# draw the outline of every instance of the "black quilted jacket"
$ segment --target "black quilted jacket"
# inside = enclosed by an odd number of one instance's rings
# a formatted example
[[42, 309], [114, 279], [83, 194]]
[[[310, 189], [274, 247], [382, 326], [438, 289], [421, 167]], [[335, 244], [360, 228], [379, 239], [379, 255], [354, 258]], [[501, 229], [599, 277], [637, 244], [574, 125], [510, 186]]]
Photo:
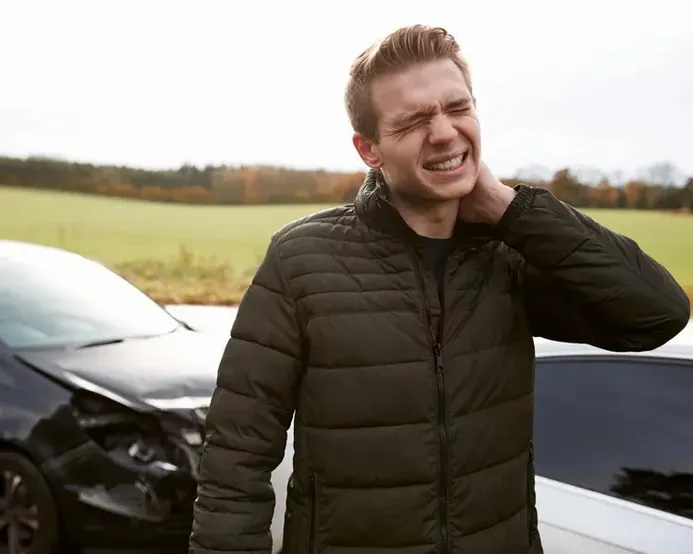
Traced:
[[555, 198], [550, 192], [523, 186], [498, 226], [458, 224], [455, 234], [456, 248], [448, 260], [442, 306], [435, 283], [413, 250], [412, 233], [387, 200], [380, 172], [370, 172], [354, 204], [327, 210], [286, 226], [273, 237], [266, 257], [243, 300], [219, 369], [218, 384], [207, 417], [207, 431], [190, 545], [191, 554], [271, 552], [269, 527], [275, 503], [269, 475], [283, 457], [287, 430], [296, 412], [294, 473], [289, 484], [283, 548], [284, 554], [523, 554], [543, 552], [537, 528], [532, 454], [534, 358], [532, 335], [559, 340], [590, 343], [610, 350], [649, 350], [665, 342], [684, 328], [690, 316], [690, 301], [668, 272], [645, 255], [631, 239], [612, 233]]

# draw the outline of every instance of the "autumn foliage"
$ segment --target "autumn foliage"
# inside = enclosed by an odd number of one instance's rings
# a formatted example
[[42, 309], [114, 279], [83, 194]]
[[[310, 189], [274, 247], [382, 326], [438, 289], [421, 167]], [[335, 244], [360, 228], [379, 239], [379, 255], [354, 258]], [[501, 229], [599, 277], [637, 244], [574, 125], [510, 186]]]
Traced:
[[[177, 169], [155, 171], [128, 167], [103, 166], [58, 160], [40, 157], [18, 158], [0, 157], [0, 183], [7, 186], [41, 188], [174, 203], [239, 205], [250, 204], [342, 203], [352, 201], [364, 177], [362, 172], [330, 172], [322, 170], [299, 170], [277, 167], [250, 167], [208, 166], [201, 169], [187, 164]], [[653, 209], [689, 212], [693, 210], [693, 177], [682, 187], [666, 181], [666, 174], [659, 179], [632, 179], [616, 184], [604, 177], [597, 183], [589, 184], [581, 182], [569, 168], [556, 171], [549, 179], [523, 178], [522, 182], [548, 188], [561, 199], [579, 208], [608, 208]], [[512, 185], [520, 181], [515, 178], [503, 178], [505, 184]]]

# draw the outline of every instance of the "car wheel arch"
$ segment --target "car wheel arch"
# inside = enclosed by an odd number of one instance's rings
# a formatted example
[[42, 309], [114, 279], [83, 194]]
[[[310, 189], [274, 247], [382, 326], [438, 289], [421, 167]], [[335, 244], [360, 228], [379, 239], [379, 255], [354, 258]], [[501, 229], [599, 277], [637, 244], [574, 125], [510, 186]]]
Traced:
[[53, 515], [55, 522], [54, 529], [50, 529], [50, 537], [46, 542], [55, 544], [55, 552], [58, 552], [58, 548], [66, 545], [65, 527], [62, 514], [56, 501], [55, 491], [41, 470], [39, 461], [26, 449], [15, 443], [0, 439], [0, 465], [7, 464], [16, 464], [24, 474], [28, 474], [32, 487], [39, 490], [32, 491], [43, 497], [40, 501], [47, 503], [48, 509], [52, 512], [49, 517]]

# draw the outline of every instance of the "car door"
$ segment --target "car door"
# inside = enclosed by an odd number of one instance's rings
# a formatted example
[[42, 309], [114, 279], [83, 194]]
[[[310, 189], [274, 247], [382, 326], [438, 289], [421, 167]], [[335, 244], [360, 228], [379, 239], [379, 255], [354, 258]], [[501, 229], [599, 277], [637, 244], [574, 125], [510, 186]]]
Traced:
[[535, 456], [537, 503], [545, 554], [615, 554], [636, 552], [646, 554], [691, 554], [693, 550], [693, 362], [632, 356], [610, 355], [537, 360], [535, 431]]

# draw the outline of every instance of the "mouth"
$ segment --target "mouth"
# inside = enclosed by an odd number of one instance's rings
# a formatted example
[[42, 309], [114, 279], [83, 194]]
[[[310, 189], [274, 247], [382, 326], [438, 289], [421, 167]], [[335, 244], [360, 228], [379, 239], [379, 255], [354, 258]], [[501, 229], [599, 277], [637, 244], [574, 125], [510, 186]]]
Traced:
[[454, 157], [442, 160], [432, 163], [424, 164], [423, 168], [429, 171], [446, 172], [458, 170], [464, 165], [468, 158], [469, 150], [468, 150]]

